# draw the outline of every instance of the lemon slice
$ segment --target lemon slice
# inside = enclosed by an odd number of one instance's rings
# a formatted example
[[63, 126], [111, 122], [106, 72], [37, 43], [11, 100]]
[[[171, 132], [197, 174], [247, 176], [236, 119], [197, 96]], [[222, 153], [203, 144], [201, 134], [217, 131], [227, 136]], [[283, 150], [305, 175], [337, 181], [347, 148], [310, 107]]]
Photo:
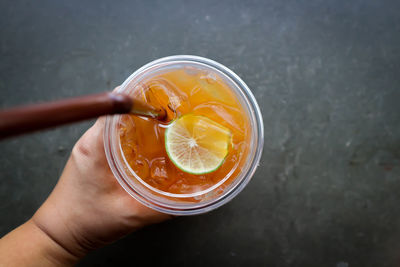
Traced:
[[221, 125], [206, 117], [192, 114], [187, 114], [173, 121], [167, 129], [165, 133], [165, 145], [168, 156], [178, 168], [185, 172], [193, 174], [203, 174], [212, 172], [218, 169], [222, 164], [227, 155], [231, 141], [231, 133], [229, 129]]

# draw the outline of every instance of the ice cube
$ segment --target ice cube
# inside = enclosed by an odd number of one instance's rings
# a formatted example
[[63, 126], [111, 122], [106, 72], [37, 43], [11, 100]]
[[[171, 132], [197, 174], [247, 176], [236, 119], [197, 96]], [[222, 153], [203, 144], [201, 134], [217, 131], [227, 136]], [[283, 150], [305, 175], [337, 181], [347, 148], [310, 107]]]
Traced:
[[202, 88], [201, 86], [196, 86], [192, 88], [190, 92], [190, 96], [193, 96], [199, 93]]
[[190, 189], [190, 186], [186, 184], [185, 183], [182, 179], [177, 179], [174, 183], [169, 186], [168, 191], [172, 192], [173, 193], [181, 194], [186, 193], [191, 193], [187, 191]]
[[159, 106], [165, 109], [167, 113], [167, 122], [176, 118], [176, 117], [189, 111], [189, 107], [188, 96], [184, 92], [180, 90], [172, 83], [162, 78], [156, 78], [158, 79], [153, 79], [147, 82], [149, 88], [146, 92], [146, 98], [150, 103], [154, 105]]
[[160, 157], [153, 159], [150, 164], [150, 175], [149, 180], [148, 180], [150, 184], [162, 190], [167, 190], [176, 180], [174, 173], [172, 173], [168, 167], [168, 159], [165, 158], [167, 157]]
[[122, 115], [122, 116], [119, 122], [118, 123], [118, 127], [120, 135], [129, 134], [129, 132], [134, 131], [135, 131], [135, 123], [133, 117], [132, 119], [132, 115]]
[[121, 142], [121, 147], [126, 158], [130, 160], [132, 160], [136, 158], [137, 154], [137, 147], [136, 126], [133, 119], [130, 115], [123, 115], [120, 120], [118, 124], [118, 130]]
[[168, 177], [167, 169], [166, 166], [166, 162], [164, 157], [160, 158], [157, 158], [153, 160], [152, 160], [151, 164], [150, 171], [151, 178], [156, 179], [167, 179]]
[[133, 98], [138, 99], [144, 101], [146, 101], [146, 92], [147, 92], [149, 88], [149, 86], [142, 82], [138, 82], [140, 83], [136, 84], [131, 94]]
[[128, 160], [136, 159], [137, 155], [137, 144], [134, 142], [126, 142], [122, 145], [122, 149], [125, 156], [125, 158], [130, 159]]
[[205, 101], [208, 101], [212, 99], [230, 105], [235, 105], [236, 103], [235, 96], [230, 87], [223, 81], [221, 77], [219, 77], [217, 73], [211, 72], [207, 72], [206, 74], [202, 74], [197, 80], [197, 85], [193, 86], [193, 88], [190, 93], [192, 105], [196, 105], [200, 104]]
[[144, 158], [140, 156], [139, 155], [132, 166], [131, 164], [131, 166], [135, 172], [140, 178], [145, 179], [149, 176], [149, 166], [148, 161]]
[[242, 118], [246, 115], [237, 108], [232, 107], [228, 105], [212, 101], [198, 105], [194, 109], [195, 113], [197, 114], [206, 116], [211, 119], [231, 129], [233, 129], [237, 132], [243, 135], [245, 127], [245, 122]]
[[206, 74], [200, 76], [200, 79], [205, 81], [209, 84], [213, 84], [217, 82], [217, 75], [215, 73], [211, 72], [207, 72]]
[[184, 72], [189, 75], [194, 76], [200, 73], [200, 70], [198, 68], [191, 66], [185, 66], [184, 68]]

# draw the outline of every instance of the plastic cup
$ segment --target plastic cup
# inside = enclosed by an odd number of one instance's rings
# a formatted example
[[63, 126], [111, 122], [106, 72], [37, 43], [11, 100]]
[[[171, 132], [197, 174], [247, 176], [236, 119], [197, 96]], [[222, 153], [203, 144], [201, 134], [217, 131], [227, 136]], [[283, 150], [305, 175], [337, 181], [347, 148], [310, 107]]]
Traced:
[[[121, 117], [120, 115], [107, 117], [104, 134], [104, 143], [106, 156], [111, 169], [115, 177], [119, 183], [130, 195], [143, 204], [155, 210], [165, 213], [176, 215], [191, 215], [204, 213], [217, 208], [228, 202], [236, 196], [248, 183], [252, 177], [259, 163], [262, 153], [264, 136], [263, 135], [263, 122], [261, 113], [255, 98], [246, 84], [232, 71], [223, 65], [212, 60], [196, 56], [182, 55], [177, 55], [163, 58], [150, 62], [136, 71], [130, 76], [125, 81], [117, 90], [117, 92], [130, 94], [140, 83], [140, 82], [165, 69], [190, 67], [190, 68], [207, 70], [218, 73], [230, 87], [247, 112], [242, 116], [247, 116], [249, 120], [251, 128], [250, 148], [245, 163], [241, 167], [241, 171], [228, 186], [225, 187], [222, 192], [220, 186], [226, 179], [206, 190], [189, 194], [174, 194], [160, 191], [144, 182], [130, 167], [125, 159], [121, 148], [117, 125]], [[197, 199], [199, 202], [193, 202], [189, 199]]]

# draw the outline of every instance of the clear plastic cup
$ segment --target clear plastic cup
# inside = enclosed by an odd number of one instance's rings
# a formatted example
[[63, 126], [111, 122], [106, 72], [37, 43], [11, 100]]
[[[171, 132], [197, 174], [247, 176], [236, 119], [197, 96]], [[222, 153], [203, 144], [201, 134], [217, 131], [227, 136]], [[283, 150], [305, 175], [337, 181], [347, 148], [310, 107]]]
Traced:
[[[240, 192], [245, 187], [252, 177], [259, 163], [262, 153], [264, 136], [263, 135], [263, 122], [261, 113], [255, 98], [245, 83], [232, 71], [223, 65], [212, 60], [196, 56], [182, 55], [177, 55], [163, 58], [150, 62], [136, 71], [129, 77], [125, 81], [117, 90], [117, 92], [130, 94], [139, 84], [142, 80], [150, 77], [161, 70], [180, 67], [187, 67], [204, 69], [215, 72], [225, 80], [248, 113], [243, 115], [248, 117], [251, 127], [250, 149], [245, 162], [242, 167], [239, 175], [227, 186], [223, 190], [220, 186], [226, 179], [221, 180], [219, 183], [206, 190], [189, 194], [173, 194], [165, 192], [161, 192], [144, 182], [130, 167], [125, 158], [121, 148], [117, 125], [121, 118], [120, 115], [107, 117], [104, 135], [104, 143], [106, 156], [111, 169], [118, 182], [130, 195], [143, 204], [151, 208], [161, 212], [176, 215], [191, 215], [203, 213], [213, 210], [228, 202]], [[197, 202], [187, 201], [191, 199], [197, 199]]]

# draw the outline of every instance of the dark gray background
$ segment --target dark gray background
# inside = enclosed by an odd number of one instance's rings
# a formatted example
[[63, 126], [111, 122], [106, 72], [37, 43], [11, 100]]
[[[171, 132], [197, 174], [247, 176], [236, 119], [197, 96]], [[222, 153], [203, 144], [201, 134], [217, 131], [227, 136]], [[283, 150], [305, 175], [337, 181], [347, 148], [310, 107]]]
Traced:
[[[0, 106], [4, 107], [109, 90], [120, 84], [129, 74], [146, 63], [160, 57], [177, 54], [194, 54], [214, 59], [231, 68], [245, 80], [258, 100], [263, 114], [265, 127], [265, 145], [260, 167], [246, 189], [230, 203], [208, 214], [177, 219], [141, 230], [112, 245], [91, 253], [81, 262], [80, 266], [114, 266], [126, 264], [137, 266], [152, 264], [180, 266], [329, 266], [397, 266], [400, 258], [400, 2], [371, 0], [341, 1], [280, 1], [10, 1], [0, 1]], [[89, 126], [88, 122], [0, 142], [0, 235], [4, 234], [30, 218], [55, 185], [74, 143]]]

